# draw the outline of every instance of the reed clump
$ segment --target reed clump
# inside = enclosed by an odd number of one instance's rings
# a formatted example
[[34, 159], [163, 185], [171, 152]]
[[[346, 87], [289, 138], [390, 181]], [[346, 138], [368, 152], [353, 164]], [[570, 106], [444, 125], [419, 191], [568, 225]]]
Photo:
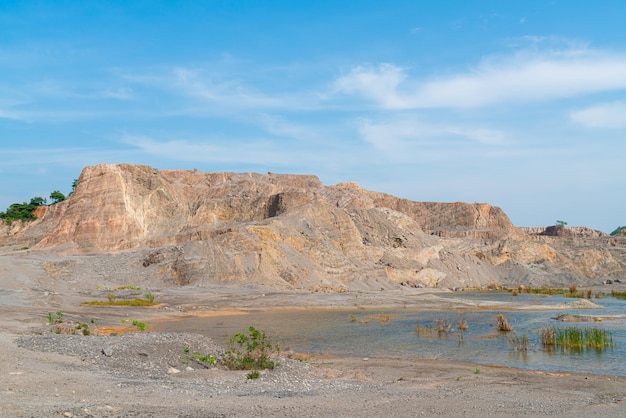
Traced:
[[560, 288], [551, 288], [544, 286], [538, 288], [534, 287], [528, 287], [521, 284], [518, 288], [508, 289], [512, 294], [513, 296], [517, 296], [519, 294], [530, 294], [553, 295], [563, 295], [567, 293], [567, 290]]
[[438, 334], [447, 334], [447, 333], [451, 332], [451, 326], [450, 321], [446, 320], [437, 319], [436, 322], [436, 326]]
[[505, 316], [501, 314], [498, 314], [496, 318], [498, 322], [497, 329], [502, 332], [508, 332], [513, 331], [513, 326], [510, 324]]
[[381, 325], [388, 325], [391, 320], [391, 315], [384, 313], [379, 313], [377, 314], [371, 314], [364, 318], [363, 317], [359, 317], [353, 314], [350, 314], [351, 322], [356, 322], [362, 324], [366, 324], [373, 320], [377, 321], [381, 323]]
[[626, 300], [626, 291], [620, 291], [612, 290], [610, 295], [615, 298], [622, 299]]
[[544, 347], [549, 348], [557, 348], [566, 351], [582, 351], [586, 349], [595, 349], [600, 351], [606, 348], [611, 348], [614, 346], [613, 335], [611, 331], [594, 327], [595, 328], [579, 328], [575, 327], [557, 328], [547, 327], [541, 334], [541, 340]]
[[431, 336], [434, 332], [434, 328], [429, 326], [423, 326], [418, 323], [418, 324], [415, 325], [415, 331], [418, 336]]
[[515, 335], [509, 338], [508, 341], [509, 345], [513, 346], [514, 350], [517, 351], [524, 352], [528, 351], [530, 344], [530, 338], [525, 334], [523, 334], [521, 338], [519, 336]]

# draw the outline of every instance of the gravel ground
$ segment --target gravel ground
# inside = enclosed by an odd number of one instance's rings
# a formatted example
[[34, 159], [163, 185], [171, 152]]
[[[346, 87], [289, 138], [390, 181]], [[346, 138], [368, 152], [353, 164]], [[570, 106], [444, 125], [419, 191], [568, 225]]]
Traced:
[[0, 417], [201, 417], [224, 416], [345, 416], [349, 417], [464, 416], [469, 417], [504, 416], [626, 416], [626, 378], [594, 375], [554, 374], [442, 361], [346, 358], [308, 358], [304, 361], [281, 357], [277, 369], [263, 372], [259, 379], [249, 380], [244, 371], [228, 371], [222, 365], [207, 366], [189, 358], [185, 350], [220, 356], [225, 352], [206, 337], [196, 334], [137, 332], [116, 336], [82, 336], [49, 334], [16, 336], [0, 332], [0, 348], [4, 354], [1, 361]]

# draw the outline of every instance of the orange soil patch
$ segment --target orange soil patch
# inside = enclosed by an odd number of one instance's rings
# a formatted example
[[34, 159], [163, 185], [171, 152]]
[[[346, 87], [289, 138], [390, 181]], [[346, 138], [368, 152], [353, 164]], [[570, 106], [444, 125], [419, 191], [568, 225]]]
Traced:
[[132, 332], [136, 332], [140, 331], [136, 328], [132, 328], [120, 326], [118, 327], [97, 327], [96, 330], [97, 334], [102, 335], [110, 335], [113, 333], [119, 334], [118, 335]]

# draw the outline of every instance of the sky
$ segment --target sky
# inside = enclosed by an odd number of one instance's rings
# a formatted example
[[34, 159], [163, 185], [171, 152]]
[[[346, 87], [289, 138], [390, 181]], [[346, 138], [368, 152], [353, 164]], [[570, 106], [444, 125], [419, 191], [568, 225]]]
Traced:
[[348, 0], [276, 1], [36, 1], [0, 0], [0, 209], [58, 190], [67, 194], [85, 166], [106, 163], [146, 164], [158, 169], [315, 174], [326, 186], [354, 180], [364, 188], [418, 201], [488, 203], [502, 208], [516, 226], [549, 226], [560, 220], [571, 226], [585, 226], [609, 232], [626, 223], [626, 174], [622, 168], [626, 149], [626, 2], [565, 0], [489, 1]]

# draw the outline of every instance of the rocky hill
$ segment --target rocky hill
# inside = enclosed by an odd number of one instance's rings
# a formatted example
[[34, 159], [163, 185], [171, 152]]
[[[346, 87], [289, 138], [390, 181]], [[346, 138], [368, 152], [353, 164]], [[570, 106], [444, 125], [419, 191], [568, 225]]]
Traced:
[[[560, 285], [595, 282], [624, 276], [626, 242], [596, 231], [567, 228], [555, 235], [542, 230], [516, 228], [502, 210], [487, 204], [415, 202], [363, 189], [354, 182], [325, 187], [316, 176], [243, 173], [206, 173], [194, 171], [160, 171], [147, 166], [127, 165], [100, 165], [84, 168], [72, 197], [60, 203], [40, 209], [34, 222], [0, 225], [0, 243], [6, 256], [21, 248], [49, 257], [41, 268], [52, 277], [69, 277], [95, 273], [117, 283], [146, 280], [165, 286], [233, 282], [252, 282], [283, 289], [290, 288], [318, 291], [373, 290], [407, 287], [470, 287], [492, 285]], [[94, 269], [85, 268], [88, 259]]]

